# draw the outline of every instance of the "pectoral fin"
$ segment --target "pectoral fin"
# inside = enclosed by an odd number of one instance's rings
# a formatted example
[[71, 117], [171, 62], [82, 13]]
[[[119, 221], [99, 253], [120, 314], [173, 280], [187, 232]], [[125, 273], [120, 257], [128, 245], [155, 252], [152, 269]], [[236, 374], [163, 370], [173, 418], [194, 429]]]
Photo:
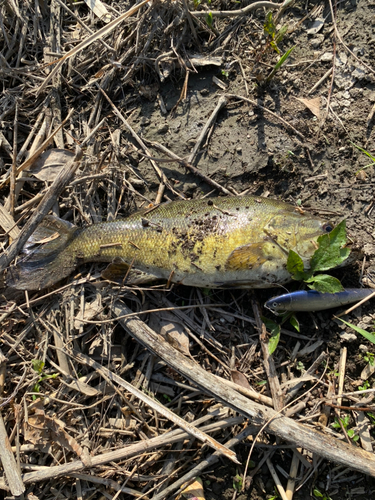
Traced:
[[225, 264], [225, 269], [228, 271], [233, 271], [246, 270], [250, 269], [255, 268], [261, 265], [267, 260], [264, 255], [263, 250], [263, 244], [259, 242], [238, 247], [231, 253], [227, 260]]
[[121, 284], [140, 284], [149, 283], [159, 278], [155, 275], [144, 272], [138, 269], [132, 268], [126, 263], [122, 262], [114, 262], [109, 264], [105, 270], [101, 274], [102, 278], [109, 281]]

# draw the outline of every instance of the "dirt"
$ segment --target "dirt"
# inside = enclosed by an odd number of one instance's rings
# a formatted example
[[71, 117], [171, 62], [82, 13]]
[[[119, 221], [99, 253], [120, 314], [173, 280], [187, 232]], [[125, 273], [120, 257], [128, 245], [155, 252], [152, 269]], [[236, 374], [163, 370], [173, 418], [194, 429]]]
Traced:
[[[190, 34], [179, 56], [183, 53], [185, 63], [200, 51], [222, 59], [220, 66], [197, 66], [189, 72], [185, 97], [181, 99], [186, 81], [176, 58], [160, 61], [160, 70], [165, 76], [161, 82], [152, 67], [159, 52], [148, 54], [152, 63], [123, 83], [121, 79], [129, 67], [122, 68], [113, 92], [108, 92], [135, 131], [146, 140], [160, 143], [186, 161], [202, 130], [223, 94], [230, 94], [227, 104], [220, 112], [194, 162], [199, 171], [234, 194], [246, 193], [280, 199], [314, 212], [335, 223], [345, 218], [350, 237], [366, 258], [363, 271], [358, 263], [332, 272], [346, 287], [359, 285], [361, 273], [375, 273], [374, 185], [375, 181], [374, 161], [369, 155], [375, 156], [375, 118], [367, 120], [375, 104], [375, 76], [373, 68], [375, 57], [375, 2], [368, 0], [332, 0], [338, 31], [346, 46], [336, 37], [328, 0], [300, 0], [283, 14], [277, 29], [288, 25], [288, 31], [278, 46], [281, 54], [294, 47], [287, 60], [270, 80], [266, 81], [278, 57], [264, 32], [265, 13], [261, 8], [242, 20], [214, 19], [212, 30], [199, 30], [200, 48]], [[317, 352], [308, 354], [293, 368], [295, 377], [303, 367], [308, 367], [322, 350], [328, 351], [330, 368], [336, 371], [342, 347], [348, 348], [344, 391], [356, 391], [361, 382], [360, 373], [367, 364], [365, 357], [375, 352], [373, 345], [363, 338], [358, 338], [329, 312], [298, 315], [301, 334], [323, 341]], [[293, 498], [300, 500], [319, 497], [317, 489], [326, 500], [367, 499], [374, 497], [375, 480], [365, 475], [323, 461], [310, 476], [304, 468], [305, 480]], [[247, 442], [235, 448], [242, 465], [237, 467], [224, 460], [202, 474], [206, 499], [264, 500], [275, 496], [275, 485], [267, 466], [263, 465], [243, 493], [233, 487], [233, 478], [243, 473], [250, 446]], [[155, 200], [160, 181], [150, 163], [129, 145], [136, 142], [123, 129], [115, 156], [141, 195], [151, 201]], [[176, 191], [189, 198], [218, 195], [218, 191], [178, 163], [158, 163], [160, 168]], [[246, 344], [255, 333], [251, 326], [234, 327], [229, 315], [216, 328], [217, 338], [228, 346]], [[247, 292], [214, 291], [210, 298], [228, 304], [228, 313], [243, 312], [250, 315]], [[76, 99], [83, 114], [95, 106], [95, 98], [88, 92], [83, 94], [88, 101], [82, 102], [81, 86], [70, 81], [64, 88], [66, 110]], [[292, 450], [281, 443], [271, 459], [285, 486], [293, 455]], [[369, 330], [373, 328], [375, 317], [372, 304], [368, 303], [345, 318]], [[288, 359], [296, 344], [296, 338], [283, 336], [274, 361], [279, 364]], [[191, 296], [190, 288], [179, 287], [167, 296], [179, 306]], [[121, 125], [108, 104], [107, 113], [111, 134]], [[32, 125], [23, 118], [19, 128], [19, 142], [24, 141]], [[237, 2], [212, 1], [211, 9], [239, 8]], [[120, 214], [125, 215], [135, 207], [135, 201], [122, 200]], [[64, 199], [60, 207], [64, 216], [73, 211], [71, 200]], [[93, 155], [101, 153], [100, 140], [110, 134], [101, 128]], [[256, 296], [261, 304], [273, 295], [274, 291], [259, 291]], [[13, 122], [2, 123], [7, 139], [11, 143]], [[94, 59], [85, 82], [102, 68]], [[335, 70], [314, 91], [310, 91], [332, 66]], [[91, 220], [85, 205], [78, 216], [80, 222]], [[262, 383], [249, 367], [247, 375], [251, 384]], [[10, 155], [4, 153], [1, 166], [11, 165]], [[176, 199], [176, 195], [166, 188], [164, 200]], [[306, 413], [312, 415], [315, 409], [313, 402], [308, 400]], [[311, 99], [319, 109], [319, 117], [310, 111]], [[255, 466], [263, 454], [255, 451], [252, 458]], [[150, 148], [154, 157], [164, 157], [156, 148]], [[196, 348], [195, 354], [204, 363], [204, 355]], [[314, 392], [315, 397], [324, 397], [324, 389]], [[271, 435], [267, 444], [279, 444]], [[375, 381], [371, 375], [368, 386], [373, 387]], [[222, 89], [214, 82], [215, 78], [221, 80]], [[257, 105], [243, 101], [240, 97], [248, 98]], [[309, 99], [308, 107], [298, 99]], [[98, 209], [98, 218], [107, 212]], [[282, 367], [279, 374], [290, 375]], [[39, 498], [47, 498], [41, 488]]]
[[[322, 2], [300, 2], [283, 17], [282, 23], [294, 28], [279, 45], [282, 52], [296, 46], [286, 63], [268, 84], [263, 81], [275, 61], [274, 53], [265, 49], [253, 35], [254, 25], [243, 23], [232, 41], [237, 50], [225, 51], [223, 67], [198, 68], [198, 73], [190, 73], [186, 98], [177, 106], [184, 80], [175, 76], [161, 85], [159, 91], [169, 113], [163, 114], [157, 100], [150, 102], [144, 100], [131, 120], [146, 139], [162, 143], [183, 158], [187, 158], [200, 133], [223, 93], [246, 96], [244, 79], [239, 66], [231, 56], [240, 58], [249, 89], [248, 98], [280, 116], [303, 135], [303, 140], [266, 111], [233, 97], [219, 115], [210, 138], [195, 162], [199, 170], [225, 187], [255, 195], [279, 198], [312, 210], [335, 222], [346, 218], [350, 236], [363, 251], [366, 258], [365, 273], [375, 270], [375, 236], [373, 216], [375, 172], [373, 166], [360, 170], [373, 161], [354, 146], [358, 145], [374, 156], [374, 121], [367, 125], [368, 116], [375, 103], [375, 77], [339, 43], [333, 44], [334, 29], [327, 1], [320, 16], [326, 20], [317, 34], [307, 34], [314, 25], [312, 19], [300, 22], [308, 11]], [[337, 7], [337, 26], [341, 36], [352, 52], [371, 67], [375, 57], [375, 40], [373, 34], [375, 19], [375, 4], [363, 0], [341, 1]], [[366, 364], [358, 346], [367, 342], [340, 339], [340, 335], [347, 330], [337, 321], [332, 321], [330, 313], [315, 314], [315, 332], [311, 327], [311, 317], [300, 314], [301, 330], [304, 334], [319, 332], [333, 364], [337, 363], [342, 347], [347, 346], [349, 354], [346, 369], [346, 390], [356, 390], [360, 373]], [[374, 479], [356, 474], [341, 484], [335, 477], [335, 465], [324, 463], [293, 497], [300, 500], [313, 497], [314, 488], [333, 500], [347, 498], [368, 499], [375, 493]], [[234, 499], [233, 479], [240, 469], [223, 465], [204, 475], [206, 499]], [[212, 188], [184, 169], [175, 165], [163, 165], [163, 171], [186, 196], [198, 198], [211, 192]], [[250, 488], [237, 496], [237, 500], [270, 498], [277, 493], [268, 468], [264, 465]], [[345, 286], [359, 286], [360, 268], [356, 266], [334, 272]], [[158, 181], [151, 168], [145, 165], [139, 167], [141, 174], [149, 184], [150, 191], [157, 189]], [[278, 463], [288, 474], [293, 453], [288, 450], [275, 454]], [[316, 117], [299, 99], [317, 99], [320, 105], [320, 117]], [[367, 305], [355, 313], [356, 318], [375, 318], [372, 305]], [[334, 60], [334, 84], [331, 75], [313, 92], [308, 93], [332, 66]], [[283, 339], [282, 346], [286, 351], [294, 349], [294, 339]], [[225, 93], [214, 84], [213, 77], [219, 78], [226, 87]], [[246, 460], [248, 448], [242, 446], [243, 464]], [[263, 13], [259, 12], [254, 22], [262, 23]], [[328, 97], [331, 111], [326, 112]], [[257, 59], [269, 65], [263, 67]], [[267, 295], [260, 292], [261, 301]]]

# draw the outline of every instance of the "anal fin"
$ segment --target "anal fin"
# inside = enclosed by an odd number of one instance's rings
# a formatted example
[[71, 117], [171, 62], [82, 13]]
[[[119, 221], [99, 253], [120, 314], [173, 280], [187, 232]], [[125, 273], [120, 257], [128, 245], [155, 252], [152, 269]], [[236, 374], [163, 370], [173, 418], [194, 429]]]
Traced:
[[113, 262], [108, 265], [106, 269], [102, 271], [101, 275], [103, 279], [113, 282], [121, 284], [140, 284], [149, 283], [158, 279], [158, 277], [152, 274], [144, 272], [138, 269], [130, 267], [130, 265], [126, 263], [122, 262]]

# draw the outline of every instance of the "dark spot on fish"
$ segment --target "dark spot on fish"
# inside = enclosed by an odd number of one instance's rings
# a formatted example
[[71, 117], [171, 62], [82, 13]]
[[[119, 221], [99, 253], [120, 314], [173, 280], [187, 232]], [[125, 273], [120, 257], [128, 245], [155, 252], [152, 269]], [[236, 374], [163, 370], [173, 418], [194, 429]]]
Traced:
[[201, 271], [203, 271], [203, 269], [201, 268], [193, 262], [191, 264], [195, 267]]
[[246, 206], [245, 209], [249, 209], [249, 206]]
[[207, 204], [210, 206], [214, 205], [213, 204], [213, 201], [212, 200], [208, 200]]
[[192, 252], [190, 254], [190, 258], [192, 263], [200, 258], [198, 256], [196, 253]]
[[143, 227], [148, 227], [149, 225], [149, 221], [147, 219], [141, 218], [141, 222]]
[[221, 265], [216, 265], [215, 267], [219, 272], [221, 269]]

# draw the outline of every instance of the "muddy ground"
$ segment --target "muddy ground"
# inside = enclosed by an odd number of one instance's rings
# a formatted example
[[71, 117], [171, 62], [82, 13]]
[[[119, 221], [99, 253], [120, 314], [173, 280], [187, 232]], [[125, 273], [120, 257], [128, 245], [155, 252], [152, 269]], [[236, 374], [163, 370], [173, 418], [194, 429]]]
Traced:
[[[138, 135], [148, 141], [158, 142], [186, 160], [221, 96], [227, 94], [227, 103], [219, 113], [193, 163], [199, 171], [234, 194], [252, 194], [285, 200], [335, 222], [346, 219], [350, 237], [363, 252], [366, 261], [332, 272], [347, 287], [359, 286], [361, 276], [375, 273], [374, 185], [375, 181], [374, 161], [358, 147], [375, 157], [375, 120], [370, 116], [375, 104], [375, 3], [368, 0], [332, 1], [338, 35], [335, 31], [329, 1], [298, 0], [277, 19], [276, 28], [289, 27], [278, 47], [281, 55], [294, 46], [289, 57], [275, 75], [267, 79], [279, 56], [263, 29], [267, 11], [261, 7], [245, 17], [214, 18], [209, 30], [203, 18], [196, 22], [196, 38], [187, 28], [181, 40], [178, 22], [173, 36], [173, 17], [163, 18], [154, 13], [155, 30], [171, 27], [172, 37], [148, 46], [143, 67], [134, 58], [117, 65], [124, 53], [120, 41], [127, 39], [122, 33], [114, 58], [96, 41], [97, 53], [78, 57], [75, 65], [63, 68], [61, 81], [53, 85], [58, 94], [58, 107], [50, 106], [58, 123], [58, 108], [64, 117], [73, 106], [77, 113], [64, 134], [53, 146], [71, 149], [105, 116], [107, 121], [99, 128], [87, 154], [97, 174], [97, 157], [105, 159], [104, 150], [112, 161], [110, 179], [120, 182], [123, 175], [142, 197], [134, 196], [127, 189], [114, 191], [114, 196], [119, 203], [117, 214], [125, 216], [146, 200], [155, 201], [160, 181], [150, 163], [133, 148], [136, 143], [104, 99], [98, 104], [97, 82], [102, 85], [105, 73], [112, 71], [110, 83], [104, 89]], [[28, 14], [38, 17], [41, 29], [36, 35], [36, 46], [27, 38], [25, 57], [17, 59], [17, 49], [9, 55], [12, 35], [17, 33], [17, 25], [6, 17], [12, 10], [12, 2], [5, 2], [6, 35], [3, 39], [6, 64], [2, 67], [3, 110], [15, 97], [26, 96], [25, 108], [19, 110], [18, 151], [34, 125], [48, 93], [48, 87], [37, 93], [49, 70], [34, 68], [33, 63], [42, 63], [71, 48], [75, 42], [64, 22], [75, 26], [69, 14], [61, 14], [61, 40], [55, 47], [49, 44], [50, 55], [43, 55], [43, 43], [54, 38], [48, 19], [51, 7], [42, 1], [36, 16], [32, 8], [15, 3]], [[328, 351], [330, 364], [335, 371], [342, 347], [348, 348], [344, 390], [353, 391], [366, 382], [359, 377], [375, 347], [332, 318], [331, 311], [313, 314], [298, 314], [302, 334], [323, 342], [317, 351], [300, 360], [308, 368], [322, 350]], [[324, 461], [305, 481], [298, 477], [295, 499], [318, 498], [317, 489], [325, 499], [370, 499], [375, 493], [375, 481], [367, 476]], [[223, 459], [218, 466], [202, 474], [206, 499], [268, 499], [277, 494], [268, 468], [264, 465], [244, 493], [233, 487], [234, 476], [243, 473], [243, 465], [236, 467]], [[79, 224], [110, 218], [116, 202], [111, 201], [108, 194], [87, 200], [81, 191], [77, 197], [87, 203], [76, 210], [77, 198], [61, 197], [55, 213]], [[178, 163], [158, 163], [171, 185], [186, 197], [218, 196], [222, 193]], [[232, 342], [245, 343], [255, 332], [252, 327], [237, 325], [228, 316], [217, 329], [218, 339], [229, 347]], [[53, 495], [49, 493], [48, 482], [28, 487], [29, 498], [75, 498], [76, 490], [72, 478], [61, 479]], [[248, 292], [236, 291], [232, 294], [213, 291], [210, 300], [231, 304], [228, 310], [251, 315]], [[12, 163], [11, 148], [14, 135], [14, 109], [2, 116], [2, 131], [10, 146], [1, 148], [3, 175]], [[375, 318], [372, 304], [367, 304], [347, 316], [347, 320], [372, 331]], [[95, 31], [104, 26], [82, 2], [65, 2]], [[238, 2], [213, 1], [189, 6], [190, 10], [231, 10], [239, 8]], [[282, 446], [272, 458], [274, 467], [278, 465], [288, 474], [293, 453]], [[284, 337], [275, 358], [276, 363], [285, 361], [294, 349], [296, 338]], [[179, 286], [167, 296], [179, 306], [193, 297], [190, 290]], [[19, 200], [19, 206], [38, 193], [45, 185], [34, 180]], [[116, 467], [95, 472], [101, 477], [110, 477], [122, 484], [125, 476]], [[49, 459], [35, 454], [22, 456], [21, 462], [50, 464]], [[124, 12], [131, 6], [108, 1], [112, 16]], [[103, 490], [96, 492], [86, 484], [82, 498], [103, 498]], [[171, 39], [178, 51], [159, 61], [157, 75], [154, 59], [170, 50]], [[249, 446], [245, 443], [236, 449], [242, 463], [246, 462]], [[162, 15], [174, 9], [177, 4], [160, 1]], [[261, 304], [275, 292], [269, 290], [256, 292]], [[147, 482], [129, 481], [131, 487], [147, 492]], [[41, 330], [36, 328], [28, 333], [30, 345], [36, 337], [40, 343]], [[128, 25], [126, 34], [137, 25], [140, 33], [150, 20], [146, 18], [141, 24]], [[246, 375], [253, 384], [261, 382], [261, 377], [253, 376], [249, 366]], [[163, 201], [176, 199], [176, 194], [165, 188]], [[256, 450], [251, 460], [256, 464], [264, 452]], [[153, 156], [166, 158], [158, 149], [149, 147]], [[206, 56], [205, 66], [193, 59], [200, 54]], [[16, 319], [2, 330], [9, 334], [16, 323]], [[5, 205], [9, 192], [3, 189], [1, 202]], [[264, 444], [277, 444], [273, 436], [268, 436]], [[188, 80], [183, 66], [194, 60], [190, 66]], [[35, 347], [23, 360], [37, 356]], [[38, 303], [32, 310], [35, 315], [43, 309]], [[122, 344], [116, 330], [112, 342]], [[367, 416], [373, 441], [373, 420]], [[13, 418], [8, 415], [8, 429], [12, 430]], [[14, 218], [22, 228], [21, 212]], [[159, 471], [146, 466], [147, 475]], [[374, 387], [374, 378], [369, 376], [368, 387]], [[315, 393], [316, 398], [324, 395], [324, 389]], [[208, 57], [214, 58], [215, 65], [207, 63]], [[139, 362], [129, 376], [135, 376]], [[240, 97], [248, 98], [257, 105], [244, 101]], [[131, 352], [139, 349], [130, 343]], [[104, 497], [114, 498], [112, 491]], [[192, 350], [199, 357], [196, 345]], [[32, 32], [30, 17], [28, 31]]]

